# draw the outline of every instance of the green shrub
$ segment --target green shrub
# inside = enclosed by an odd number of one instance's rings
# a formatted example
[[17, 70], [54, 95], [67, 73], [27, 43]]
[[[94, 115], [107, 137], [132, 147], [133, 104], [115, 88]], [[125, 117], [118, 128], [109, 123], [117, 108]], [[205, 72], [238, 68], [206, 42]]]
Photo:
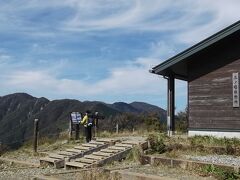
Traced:
[[141, 151], [138, 147], [134, 147], [128, 155], [126, 159], [131, 161], [138, 162], [140, 161]]
[[150, 134], [148, 138], [148, 140], [150, 144], [152, 151], [152, 153], [160, 153], [158, 154], [162, 153], [166, 151], [166, 145], [164, 143], [164, 136], [160, 134]]
[[205, 175], [217, 177], [215, 178], [219, 179], [228, 179], [230, 180], [239, 179], [239, 174], [229, 171], [224, 170], [220, 168], [216, 167], [213, 165], [207, 165], [205, 166], [201, 169], [202, 173], [206, 174]]

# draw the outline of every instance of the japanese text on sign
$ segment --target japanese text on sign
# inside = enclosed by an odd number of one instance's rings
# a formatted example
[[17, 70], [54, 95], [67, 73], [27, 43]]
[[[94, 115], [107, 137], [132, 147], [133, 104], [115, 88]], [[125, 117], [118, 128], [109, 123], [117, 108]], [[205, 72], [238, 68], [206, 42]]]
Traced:
[[72, 112], [71, 115], [71, 119], [73, 124], [79, 124], [82, 118], [81, 119], [81, 114], [78, 112]]
[[232, 75], [233, 89], [233, 107], [239, 107], [239, 74], [237, 73], [233, 73]]

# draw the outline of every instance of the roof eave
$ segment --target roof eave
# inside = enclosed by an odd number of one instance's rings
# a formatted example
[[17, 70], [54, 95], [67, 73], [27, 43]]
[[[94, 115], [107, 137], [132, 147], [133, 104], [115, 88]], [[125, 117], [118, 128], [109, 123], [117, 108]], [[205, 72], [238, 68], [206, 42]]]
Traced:
[[206, 39], [191, 47], [173, 57], [154, 67], [150, 70], [154, 72], [154, 74], [160, 74], [161, 72], [162, 71], [179, 62], [191, 56], [200, 51], [217, 42], [231, 34], [232, 34], [237, 31], [240, 30], [240, 21], [239, 21], [222, 30]]

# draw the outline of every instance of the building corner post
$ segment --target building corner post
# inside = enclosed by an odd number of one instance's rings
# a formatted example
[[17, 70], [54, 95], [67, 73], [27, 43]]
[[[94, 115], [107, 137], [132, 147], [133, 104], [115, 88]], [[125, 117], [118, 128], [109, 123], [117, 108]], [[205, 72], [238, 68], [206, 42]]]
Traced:
[[170, 75], [168, 78], [168, 101], [167, 99], [168, 103], [167, 116], [167, 130], [168, 136], [170, 136], [174, 135], [175, 131], [175, 79], [173, 75]]

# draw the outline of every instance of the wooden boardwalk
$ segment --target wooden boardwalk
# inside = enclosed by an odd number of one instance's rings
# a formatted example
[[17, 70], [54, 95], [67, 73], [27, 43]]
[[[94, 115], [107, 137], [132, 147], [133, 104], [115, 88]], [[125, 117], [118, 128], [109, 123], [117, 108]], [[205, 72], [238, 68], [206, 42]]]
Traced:
[[145, 141], [123, 141], [120, 143], [116, 143], [115, 145], [109, 146], [100, 150], [96, 152], [92, 152], [91, 154], [80, 157], [73, 159], [68, 162], [65, 163], [65, 167], [66, 169], [79, 168], [84, 168], [101, 166], [108, 163], [126, 158], [128, 154], [132, 149], [135, 146], [147, 147], [147, 142]]
[[118, 140], [106, 139], [97, 139], [96, 141], [92, 141], [89, 143], [82, 144], [78, 146], [74, 146], [73, 148], [67, 149], [66, 150], [57, 152], [51, 153], [46, 157], [40, 159], [40, 164], [41, 166], [50, 165], [54, 166], [56, 168], [63, 168], [65, 165], [65, 163], [70, 161], [74, 159], [80, 158], [84, 156], [108, 147], [116, 143], [117, 141]]

